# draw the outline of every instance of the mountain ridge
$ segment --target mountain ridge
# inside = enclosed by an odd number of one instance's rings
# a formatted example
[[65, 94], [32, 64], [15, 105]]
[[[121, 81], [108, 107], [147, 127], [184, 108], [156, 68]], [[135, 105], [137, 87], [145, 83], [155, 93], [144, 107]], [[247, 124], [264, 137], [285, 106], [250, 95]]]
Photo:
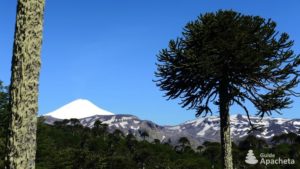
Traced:
[[[82, 125], [86, 127], [93, 127], [95, 121], [100, 120], [104, 124], [108, 124], [108, 130], [112, 132], [117, 129], [121, 130], [126, 135], [130, 133], [132, 134], [141, 140], [140, 132], [146, 131], [149, 135], [148, 141], [152, 141], [156, 138], [162, 142], [170, 142], [175, 145], [180, 137], [187, 137], [194, 148], [206, 141], [215, 142], [219, 142], [220, 132], [219, 117], [213, 116], [191, 120], [175, 125], [160, 125], [148, 120], [142, 120], [135, 116], [127, 114], [117, 114], [115, 115], [96, 115], [80, 119], [79, 120]], [[255, 131], [250, 134], [270, 142], [273, 136], [291, 132], [298, 133], [300, 128], [300, 119], [269, 118], [261, 119], [258, 117], [250, 117], [253, 124], [264, 126], [262, 132]], [[231, 134], [234, 142], [239, 142], [249, 135], [250, 127], [246, 116], [240, 114], [231, 116]], [[45, 123], [52, 124], [56, 121], [60, 121], [63, 119], [57, 119], [50, 116], [45, 116]]]
[[[103, 123], [108, 125], [108, 130], [112, 132], [117, 129], [121, 130], [125, 134], [131, 133], [139, 139], [142, 139], [140, 134], [145, 131], [149, 134], [148, 141], [152, 141], [156, 138], [162, 142], [170, 142], [174, 145], [180, 137], [187, 137], [193, 146], [201, 145], [204, 141], [219, 142], [220, 138], [220, 120], [219, 116], [208, 116], [186, 121], [176, 125], [160, 125], [148, 120], [141, 120], [136, 116], [128, 114], [114, 114], [98, 107], [89, 101], [82, 99], [78, 99], [50, 113], [44, 115], [46, 124], [54, 124], [55, 121], [60, 121], [63, 119], [77, 118], [84, 127], [93, 127], [95, 121], [99, 120]], [[266, 117], [262, 119], [260, 117], [250, 116], [251, 122], [255, 125], [262, 125], [261, 131], [254, 131], [249, 134], [270, 141], [272, 137], [280, 134], [292, 132], [300, 134], [300, 119], [294, 119], [278, 118]], [[231, 135], [234, 142], [238, 142], [248, 136], [251, 129], [246, 115], [236, 114], [230, 116], [231, 122]]]

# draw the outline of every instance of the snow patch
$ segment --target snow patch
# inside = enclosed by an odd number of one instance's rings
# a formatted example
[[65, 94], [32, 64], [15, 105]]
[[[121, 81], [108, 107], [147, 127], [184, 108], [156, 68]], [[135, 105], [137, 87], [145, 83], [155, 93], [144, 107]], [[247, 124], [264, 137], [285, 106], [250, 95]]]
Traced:
[[172, 126], [174, 127], [169, 127], [170, 130], [181, 130], [181, 127], [179, 126]]
[[195, 119], [193, 126], [195, 126], [195, 127], [202, 123], [204, 120], [205, 119], [197, 119], [196, 121]]
[[300, 125], [300, 121], [295, 121], [294, 120], [293, 125]]
[[203, 129], [199, 132], [196, 134], [199, 136], [204, 136], [206, 131], [212, 126], [209, 125], [205, 125]]
[[[244, 137], [248, 135], [246, 132], [245, 134], [243, 134], [239, 135], [239, 139], [240, 138]], [[259, 137], [261, 136], [256, 136]]]
[[286, 122], [287, 121], [289, 121], [287, 119], [279, 118], [274, 118], [274, 120], [275, 120], [277, 124], [282, 124]]
[[136, 120], [134, 120], [133, 123], [135, 124], [139, 124], [140, 122]]
[[111, 124], [116, 121], [114, 120], [116, 119], [114, 115], [112, 118], [108, 120], [103, 122], [103, 123], [111, 125], [109, 124]]
[[134, 130], [138, 130], [140, 127], [139, 126], [135, 127], [134, 126], [130, 126], [130, 128]]
[[132, 120], [134, 118], [130, 117], [122, 117], [122, 119], [123, 121], [128, 120]]
[[264, 136], [265, 139], [268, 139], [274, 136], [274, 134], [269, 135], [271, 136]]
[[123, 128], [125, 128], [125, 124], [126, 125], [129, 123], [127, 121], [119, 123], [119, 125]]

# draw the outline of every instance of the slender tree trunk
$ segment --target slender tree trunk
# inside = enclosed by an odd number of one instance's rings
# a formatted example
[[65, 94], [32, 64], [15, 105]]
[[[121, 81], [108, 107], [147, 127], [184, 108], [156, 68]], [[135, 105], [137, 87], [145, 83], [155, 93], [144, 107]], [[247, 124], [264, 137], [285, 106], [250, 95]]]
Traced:
[[15, 29], [12, 64], [11, 70], [12, 74], [11, 76], [10, 97], [10, 111], [11, 113], [9, 127], [9, 137], [7, 147], [6, 168], [13, 169], [31, 169], [35, 168], [36, 144], [36, 131], [37, 119], [36, 114], [38, 110], [38, 86], [40, 67], [40, 58], [42, 39], [44, 4], [44, 0], [18, 0], [16, 22]]
[[220, 116], [220, 126], [221, 126], [220, 130], [221, 146], [222, 164], [222, 168], [225, 169], [233, 169], [232, 158], [232, 147], [230, 129], [230, 123], [229, 108], [228, 89], [228, 84], [225, 79], [225, 81], [220, 82], [219, 102]]

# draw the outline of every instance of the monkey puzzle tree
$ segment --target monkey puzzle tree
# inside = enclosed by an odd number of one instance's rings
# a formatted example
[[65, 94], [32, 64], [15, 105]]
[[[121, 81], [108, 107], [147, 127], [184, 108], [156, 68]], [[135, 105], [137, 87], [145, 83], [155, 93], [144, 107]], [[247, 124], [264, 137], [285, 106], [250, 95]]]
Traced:
[[6, 162], [7, 160], [7, 168], [16, 169], [28, 169], [35, 168], [36, 140], [36, 131], [37, 119], [36, 114], [38, 110], [38, 86], [40, 67], [40, 58], [42, 38], [44, 7], [44, 0], [18, 0], [15, 30], [13, 52], [12, 65], [11, 69], [12, 75], [11, 79], [9, 108], [11, 112], [9, 126], [9, 137], [7, 146], [8, 152]]
[[223, 11], [221, 10], [215, 13], [208, 13], [201, 15], [194, 21], [188, 23], [185, 27], [181, 37], [169, 42], [169, 47], [160, 51], [158, 57], [157, 70], [155, 74], [158, 79], [155, 81], [162, 91], [166, 91], [165, 96], [169, 99], [181, 98], [181, 106], [190, 109], [196, 109], [196, 116], [203, 115], [212, 114], [211, 103], [219, 107], [220, 123], [220, 130], [222, 153], [222, 164], [223, 168], [229, 169], [233, 168], [232, 163], [229, 108], [233, 104], [241, 106], [245, 111], [248, 117], [249, 124], [253, 127], [249, 117], [249, 112], [244, 103], [247, 101], [253, 104], [257, 111], [257, 115], [262, 118], [266, 115], [270, 115], [274, 112], [280, 113], [280, 109], [287, 108], [292, 102], [291, 95], [299, 96], [300, 95], [292, 90], [299, 82], [299, 72], [298, 67], [300, 63], [299, 55], [295, 55], [292, 49], [293, 41], [289, 40], [288, 34], [275, 31], [276, 23], [270, 19], [266, 20], [258, 16], [253, 16], [243, 15], [234, 11]]
[[180, 145], [175, 147], [182, 152], [184, 152], [185, 151], [187, 147], [191, 145], [190, 142], [187, 137], [180, 137], [178, 141], [179, 144]]
[[149, 137], [149, 133], [145, 130], [141, 131], [139, 131], [140, 135], [143, 139], [144, 142], [147, 136], [148, 137]]

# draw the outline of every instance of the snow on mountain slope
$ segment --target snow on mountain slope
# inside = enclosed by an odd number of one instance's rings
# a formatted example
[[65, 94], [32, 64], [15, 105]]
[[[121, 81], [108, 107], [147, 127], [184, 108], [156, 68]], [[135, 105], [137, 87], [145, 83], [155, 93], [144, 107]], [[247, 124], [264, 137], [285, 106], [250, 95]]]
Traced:
[[[101, 115], [97, 115], [80, 119], [81, 125], [88, 127], [93, 127], [95, 121], [99, 120], [103, 123], [108, 125], [108, 130], [111, 132], [117, 129], [121, 130], [125, 134], [131, 133], [139, 139], [143, 139], [140, 136], [141, 131], [147, 131], [149, 134], [148, 141], [153, 141], [154, 139], [158, 139], [162, 142], [170, 142], [175, 145], [177, 144], [180, 137], [187, 137], [194, 148], [206, 141], [216, 142], [220, 142], [220, 120], [218, 116], [210, 116], [203, 118], [199, 118], [182, 123], [178, 125], [170, 126], [161, 126], [147, 120], [142, 120], [135, 116], [131, 115], [120, 114], [118, 115], [109, 115], [105, 116]], [[299, 133], [300, 127], [300, 119], [288, 119], [267, 117], [261, 120], [259, 117], [250, 117], [253, 124], [259, 125], [263, 125], [262, 131], [255, 131], [250, 134], [268, 141], [274, 136], [290, 132]], [[248, 121], [247, 116], [238, 114], [231, 116], [231, 135], [234, 142], [238, 142], [248, 136], [250, 128]], [[62, 120], [60, 119], [54, 119], [47, 116], [45, 122], [52, 125], [57, 120]]]
[[[259, 117], [255, 117], [251, 116], [250, 118], [253, 124], [257, 126], [261, 126], [259, 131], [254, 131], [250, 133], [250, 134], [254, 135], [259, 138], [262, 138], [268, 140], [272, 138], [273, 136], [282, 134], [290, 132], [299, 133], [300, 125], [300, 119], [290, 119], [278, 118], [266, 117], [262, 119]], [[220, 136], [220, 121], [219, 117], [215, 116], [211, 116], [209, 117], [196, 119], [180, 124], [181, 129], [186, 128], [188, 129], [188, 133], [192, 135], [196, 135], [203, 140], [208, 139], [218, 141]], [[231, 119], [231, 134], [233, 141], [237, 142], [242, 139], [249, 135], [250, 128], [248, 121], [247, 116], [239, 114], [237, 115], [232, 115], [230, 119]]]
[[75, 118], [80, 119], [92, 116], [99, 115], [114, 115], [114, 114], [108, 111], [102, 109], [98, 107], [94, 104], [88, 100], [84, 99], [77, 99], [63, 106], [52, 112], [43, 115], [46, 116], [51, 116], [55, 118], [62, 119], [68, 119]]
[[[144, 131], [148, 132], [149, 136], [148, 140], [151, 141], [158, 139], [162, 142], [170, 142], [173, 144], [177, 144], [178, 139], [181, 137], [187, 137], [191, 143], [193, 147], [201, 144], [205, 141], [211, 141], [216, 142], [220, 141], [220, 118], [217, 116], [210, 116], [203, 118], [199, 118], [176, 125], [172, 126], [164, 126], [158, 125], [153, 122], [146, 120], [142, 120], [135, 116], [122, 114], [117, 115], [99, 108], [88, 100], [78, 99], [50, 113], [44, 115], [47, 123], [52, 124], [56, 121], [64, 119], [76, 118], [79, 119], [82, 125], [88, 127], [93, 127], [95, 121], [99, 120], [103, 123], [108, 125], [108, 130], [111, 132], [118, 128], [120, 130], [125, 134], [131, 133], [141, 140], [140, 133]], [[266, 117], [262, 119], [258, 117], [250, 117], [253, 124], [262, 126], [260, 131], [251, 132], [251, 135], [267, 140], [270, 140], [273, 136], [291, 132], [300, 134], [300, 119], [290, 119]], [[231, 130], [231, 135], [234, 142], [238, 142], [248, 136], [250, 128], [247, 116], [239, 114], [230, 116]]]

